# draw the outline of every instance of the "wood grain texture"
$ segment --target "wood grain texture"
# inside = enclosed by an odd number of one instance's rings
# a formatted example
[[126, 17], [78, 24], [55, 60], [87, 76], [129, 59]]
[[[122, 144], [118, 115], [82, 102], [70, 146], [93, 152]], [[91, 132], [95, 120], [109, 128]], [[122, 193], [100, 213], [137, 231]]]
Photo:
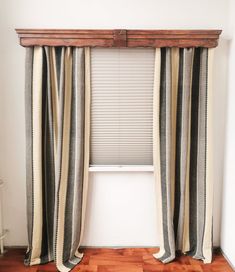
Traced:
[[162, 47], [207, 47], [209, 48], [218, 46], [218, 40], [222, 30], [127, 30], [123, 29], [115, 30], [98, 30], [54, 29], [16, 29], [20, 42], [22, 46], [46, 45], [51, 46], [74, 46], [105, 47], [155, 47], [153, 48]]
[[[155, 248], [127, 248], [123, 249], [84, 249], [85, 256], [80, 264], [73, 269], [74, 272], [152, 272], [183, 272], [181, 271], [190, 272], [231, 272], [233, 271], [220, 252], [215, 253], [213, 263], [204, 265], [201, 261], [196, 260], [188, 256], [179, 256], [174, 262], [165, 265], [153, 258], [152, 254], [159, 250]], [[53, 272], [57, 271], [53, 262], [45, 265], [41, 265], [30, 267], [25, 267], [23, 263], [25, 249], [9, 249], [4, 256], [0, 257], [0, 272], [44, 272]]]

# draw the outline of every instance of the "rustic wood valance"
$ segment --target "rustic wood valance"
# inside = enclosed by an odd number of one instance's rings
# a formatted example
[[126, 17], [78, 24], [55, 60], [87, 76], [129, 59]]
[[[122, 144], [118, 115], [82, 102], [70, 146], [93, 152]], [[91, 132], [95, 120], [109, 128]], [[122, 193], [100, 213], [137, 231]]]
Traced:
[[82, 47], [86, 46], [93, 47], [168, 47], [206, 47], [210, 48], [218, 46], [218, 40], [222, 30], [123, 30], [102, 30], [58, 29], [16, 29], [20, 40], [20, 44], [25, 47], [38, 45], [57, 46], [75, 46]]

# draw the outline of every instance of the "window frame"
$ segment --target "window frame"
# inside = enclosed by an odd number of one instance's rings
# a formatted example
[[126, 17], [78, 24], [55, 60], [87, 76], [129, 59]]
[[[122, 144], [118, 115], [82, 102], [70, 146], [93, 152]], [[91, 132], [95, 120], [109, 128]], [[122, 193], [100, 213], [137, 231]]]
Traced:
[[[91, 119], [90, 128], [90, 167], [114, 167], [119, 171], [123, 168], [136, 170], [138, 165], [141, 169], [145, 166], [153, 166], [153, 156], [152, 152], [153, 148], [153, 100], [154, 78], [155, 49], [150, 48], [114, 48], [97, 48], [95, 49], [91, 48], [90, 70], [91, 86], [90, 84], [91, 92], [90, 115]], [[108, 72], [107, 78], [97, 70], [101, 63], [103, 73]], [[136, 107], [133, 101], [136, 101], [141, 108], [136, 111]], [[137, 80], [133, 72], [134, 70], [137, 74], [141, 71]], [[146, 99], [141, 98], [143, 92], [146, 92]], [[114, 100], [117, 95], [121, 95], [122, 99]], [[110, 108], [111, 104], [115, 109], [113, 112]], [[104, 89], [109, 86], [108, 94]], [[111, 66], [108, 70], [105, 65]], [[130, 77], [131, 78], [127, 79], [128, 71]], [[144, 127], [142, 121], [146, 122]], [[134, 69], [133, 65], [139, 68]], [[143, 89], [138, 92], [138, 88]], [[129, 68], [126, 67], [127, 62]], [[114, 88], [118, 85], [118, 89]], [[135, 114], [140, 112], [143, 114]], [[132, 88], [137, 87], [137, 90]], [[107, 93], [104, 96], [103, 92]], [[130, 90], [127, 88], [131, 86]], [[106, 116], [112, 116], [107, 118]], [[132, 143], [127, 145], [131, 141]]]

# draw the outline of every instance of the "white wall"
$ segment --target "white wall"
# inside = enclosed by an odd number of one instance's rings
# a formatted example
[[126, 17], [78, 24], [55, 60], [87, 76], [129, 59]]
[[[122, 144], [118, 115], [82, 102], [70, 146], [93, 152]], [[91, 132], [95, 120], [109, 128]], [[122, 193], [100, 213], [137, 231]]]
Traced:
[[229, 60], [228, 83], [228, 109], [227, 114], [228, 118], [227, 120], [226, 135], [227, 133], [226, 142], [225, 169], [224, 181], [223, 196], [222, 221], [221, 243], [221, 247], [224, 253], [230, 261], [235, 269], [235, 266], [235, 224], [235, 213], [234, 209], [235, 205], [235, 143], [235, 104], [235, 40], [235, 24], [234, 20], [235, 14], [235, 2], [231, 0], [229, 9], [230, 11], [229, 34], [231, 38], [229, 46]]
[[158, 240], [156, 218], [155, 187], [153, 181], [152, 173], [142, 172], [116, 172], [112, 173], [92, 172], [90, 175], [90, 183], [88, 207], [89, 211], [86, 222], [87, 227], [83, 243], [89, 246], [126, 246], [130, 245], [135, 246], [153, 246], [158, 244]]
[[[0, 29], [1, 33], [0, 52], [0, 157], [0, 176], [6, 182], [4, 211], [5, 219], [5, 227], [10, 231], [6, 241], [8, 245], [26, 245], [25, 180], [24, 100], [24, 49], [19, 46], [14, 28], [137, 28], [155, 29], [178, 28], [216, 28], [223, 29], [225, 38], [227, 30], [227, 22], [228, 0], [180, 0], [176, 1], [168, 0], [118, 0], [114, 1], [106, 0], [83, 0], [43, 0], [39, 1], [33, 0], [0, 0]], [[152, 174], [148, 173], [105, 174], [93, 173], [90, 182], [88, 213], [88, 227], [83, 244], [96, 246], [111, 245], [140, 245], [145, 246], [158, 244], [157, 230], [155, 220], [157, 213], [154, 202], [154, 186]], [[216, 51], [214, 100], [215, 104], [214, 144], [215, 148], [215, 185], [214, 241], [217, 246], [220, 241], [220, 216], [221, 188], [223, 173], [223, 156], [224, 118], [226, 95], [227, 40], [222, 40], [221, 45]], [[118, 198], [117, 192], [123, 192], [122, 198]]]

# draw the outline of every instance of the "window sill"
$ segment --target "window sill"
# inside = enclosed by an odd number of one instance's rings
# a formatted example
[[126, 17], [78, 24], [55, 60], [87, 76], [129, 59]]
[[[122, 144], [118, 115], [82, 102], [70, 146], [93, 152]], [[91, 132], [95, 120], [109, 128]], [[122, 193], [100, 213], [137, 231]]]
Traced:
[[106, 165], [92, 166], [92, 164], [89, 168], [89, 172], [153, 172], [154, 168], [152, 165], [139, 165], [135, 166], [131, 165], [123, 165], [125, 166], [119, 165], [112, 165], [108, 166]]

